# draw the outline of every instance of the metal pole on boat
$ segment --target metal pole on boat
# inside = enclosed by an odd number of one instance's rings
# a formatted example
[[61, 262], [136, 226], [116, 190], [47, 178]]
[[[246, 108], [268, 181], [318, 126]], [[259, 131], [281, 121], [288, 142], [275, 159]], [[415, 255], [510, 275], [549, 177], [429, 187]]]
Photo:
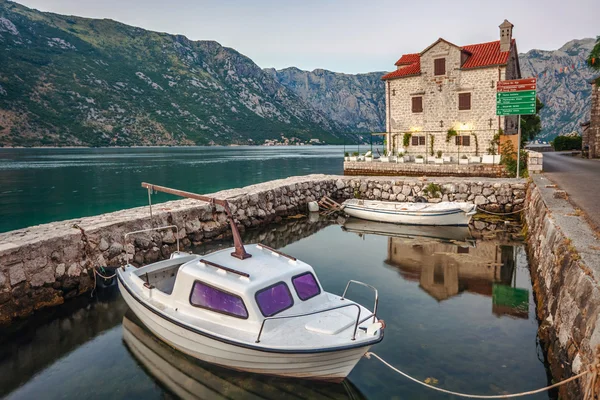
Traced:
[[234, 241], [235, 251], [231, 255], [236, 258], [243, 260], [252, 256], [246, 252], [241, 236], [229, 207], [229, 204], [227, 200], [222, 200], [206, 196], [184, 191], [142, 182], [141, 186], [150, 190], [162, 192], [193, 199], [208, 202], [214, 205], [214, 203], [223, 207], [228, 218]]

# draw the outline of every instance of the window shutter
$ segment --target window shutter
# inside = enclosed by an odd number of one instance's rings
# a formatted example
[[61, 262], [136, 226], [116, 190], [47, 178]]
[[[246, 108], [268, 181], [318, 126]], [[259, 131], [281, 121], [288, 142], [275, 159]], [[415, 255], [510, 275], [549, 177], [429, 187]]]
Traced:
[[445, 67], [445, 58], [441, 58], [439, 59], [435, 59], [434, 62], [434, 75], [445, 75], [446, 72]]
[[462, 139], [462, 145], [465, 146], [470, 146], [470, 136], [463, 136]]
[[455, 145], [461, 145], [461, 136], [455, 136]]
[[420, 96], [416, 97], [412, 97], [412, 112], [414, 113], [418, 113], [423, 111], [422, 98], [423, 97]]
[[461, 110], [470, 110], [471, 108], [471, 93], [459, 93], [459, 104], [458, 109]]
[[425, 145], [425, 136], [419, 136], [419, 145]]
[[413, 146], [417, 146], [419, 143], [419, 138], [417, 136], [413, 136], [412, 139], [412, 144]]

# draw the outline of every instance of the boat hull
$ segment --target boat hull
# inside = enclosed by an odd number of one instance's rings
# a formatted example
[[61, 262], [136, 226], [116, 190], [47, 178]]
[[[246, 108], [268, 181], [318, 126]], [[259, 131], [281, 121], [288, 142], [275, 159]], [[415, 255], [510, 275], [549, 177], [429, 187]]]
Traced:
[[448, 210], [443, 212], [433, 213], [405, 212], [389, 210], [381, 210], [354, 205], [346, 205], [342, 210], [347, 214], [352, 217], [373, 221], [398, 224], [415, 225], [444, 226], [467, 226], [474, 212], [466, 212], [461, 209]]
[[163, 341], [176, 349], [197, 359], [240, 371], [279, 376], [340, 382], [346, 377], [362, 357], [370, 349], [371, 344], [360, 347], [332, 351], [312, 352], [279, 352], [249, 348], [226, 342], [190, 330], [166, 319], [136, 300], [119, 279], [119, 288], [126, 302], [132, 311], [148, 329]]

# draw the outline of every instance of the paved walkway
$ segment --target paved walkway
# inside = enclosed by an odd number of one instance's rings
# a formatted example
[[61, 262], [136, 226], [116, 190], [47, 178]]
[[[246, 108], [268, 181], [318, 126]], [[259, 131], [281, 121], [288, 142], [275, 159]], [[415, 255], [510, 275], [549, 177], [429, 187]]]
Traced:
[[543, 167], [545, 176], [556, 184], [561, 189], [566, 191], [571, 202], [587, 214], [589, 221], [597, 231], [600, 231], [600, 197], [598, 194], [598, 188], [600, 188], [600, 160], [591, 160], [574, 157], [561, 153], [546, 152], [544, 155]]

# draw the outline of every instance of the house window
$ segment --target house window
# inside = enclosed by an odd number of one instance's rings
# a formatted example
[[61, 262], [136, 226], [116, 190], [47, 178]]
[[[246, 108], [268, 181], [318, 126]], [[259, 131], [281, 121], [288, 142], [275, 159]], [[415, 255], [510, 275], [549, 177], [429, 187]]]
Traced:
[[289, 288], [284, 282], [279, 282], [261, 290], [256, 293], [255, 297], [260, 310], [264, 317], [268, 317], [272, 316], [293, 306], [293, 300]]
[[294, 287], [299, 298], [304, 301], [309, 299], [317, 295], [321, 292], [320, 288], [313, 274], [308, 272], [299, 275], [292, 278], [292, 283]]
[[421, 145], [425, 145], [425, 136], [412, 136], [412, 145], [415, 146]]
[[422, 97], [420, 96], [416, 96], [418, 97], [412, 97], [412, 112], [415, 113], [419, 113], [423, 112], [423, 108]]
[[438, 76], [439, 75], [445, 75], [446, 71], [445, 58], [441, 58], [439, 59], [435, 59], [434, 62], [434, 75]]
[[471, 108], [471, 93], [459, 93], [458, 96], [458, 109], [461, 110], [470, 110]]
[[470, 146], [470, 136], [464, 135], [466, 136], [456, 136], [455, 139], [455, 144], [459, 146]]
[[204, 283], [197, 281], [194, 284], [190, 297], [190, 303], [194, 306], [202, 308], [223, 314], [243, 319], [248, 319], [248, 313], [243, 301], [239, 296], [226, 292]]

